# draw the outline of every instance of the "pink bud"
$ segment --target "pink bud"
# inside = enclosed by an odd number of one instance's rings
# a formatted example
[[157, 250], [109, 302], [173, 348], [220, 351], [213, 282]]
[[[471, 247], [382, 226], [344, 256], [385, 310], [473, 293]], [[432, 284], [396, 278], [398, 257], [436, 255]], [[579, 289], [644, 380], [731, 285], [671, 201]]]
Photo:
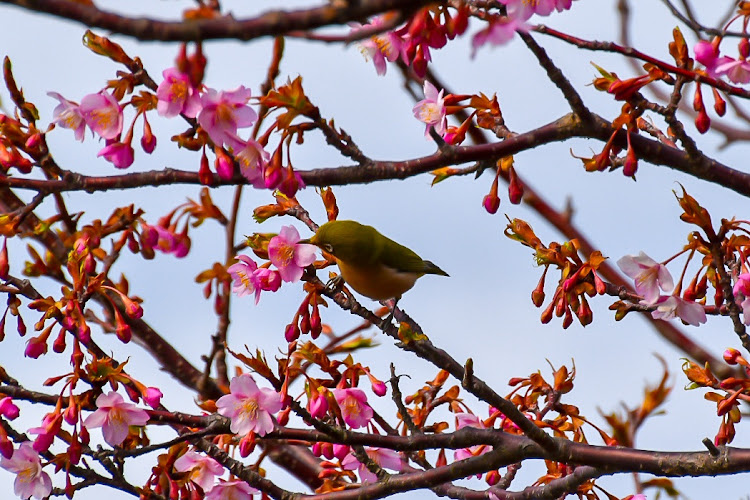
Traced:
[[0, 455], [7, 459], [11, 459], [14, 451], [13, 445], [12, 443], [3, 432], [0, 436]]
[[348, 455], [350, 451], [350, 447], [347, 445], [337, 444], [333, 444], [332, 449], [333, 447], [333, 455], [340, 460], [342, 460]]
[[299, 328], [296, 323], [291, 323], [286, 326], [285, 331], [285, 338], [287, 342], [291, 342], [298, 339], [300, 335], [300, 331]]
[[231, 158], [225, 153], [223, 149], [217, 147], [216, 152], [216, 159], [214, 165], [215, 169], [217, 173], [221, 179], [228, 180], [232, 178], [234, 173], [234, 165]]
[[711, 121], [705, 109], [700, 110], [695, 120], [695, 125], [699, 133], [704, 134], [709, 130]]
[[732, 348], [728, 348], [723, 352], [723, 357], [726, 363], [732, 365], [736, 365], [738, 362], [738, 358], [741, 358], [741, 353], [736, 349]]
[[712, 43], [705, 41], [699, 41], [694, 47], [695, 59], [702, 64], [708, 67], [713, 66], [718, 56], [718, 50], [714, 47]]
[[141, 146], [145, 153], [151, 154], [154, 150], [156, 146], [156, 138], [152, 131], [149, 122], [145, 118], [145, 113], [144, 115], [144, 119], [143, 134], [141, 138]]
[[5, 397], [0, 400], [0, 415], [1, 415], [9, 420], [14, 420], [19, 416], [20, 412], [19, 408], [13, 403], [11, 397]]
[[152, 387], [148, 387], [146, 391], [142, 396], [144, 401], [153, 408], [157, 408], [160, 404], [160, 401], [163, 396], [162, 392], [158, 388]]
[[747, 59], [750, 54], [750, 43], [747, 39], [747, 38], [742, 37], [738, 45], [738, 50], [740, 55], [743, 59]]

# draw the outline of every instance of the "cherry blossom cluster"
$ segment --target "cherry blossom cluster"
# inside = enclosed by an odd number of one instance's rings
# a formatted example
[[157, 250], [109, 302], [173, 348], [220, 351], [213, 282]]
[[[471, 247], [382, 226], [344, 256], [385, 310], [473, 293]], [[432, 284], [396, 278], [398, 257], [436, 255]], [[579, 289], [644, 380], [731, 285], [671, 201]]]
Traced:
[[[259, 303], [261, 291], [277, 291], [283, 282], [296, 283], [302, 276], [304, 268], [311, 264], [315, 261], [316, 246], [305, 243], [300, 243], [301, 238], [297, 229], [292, 226], [283, 226], [279, 234], [271, 237], [267, 244], [266, 254], [269, 261], [260, 267], [248, 255], [241, 255], [237, 257], [238, 262], [228, 267], [227, 271], [233, 280], [232, 290], [240, 296], [255, 294], [255, 304]], [[277, 269], [269, 269], [272, 264]]]
[[[366, 58], [372, 60], [378, 75], [384, 75], [387, 70], [386, 61], [394, 62], [400, 59], [404, 64], [412, 68], [417, 76], [424, 78], [428, 64], [431, 60], [430, 49], [439, 49], [446, 45], [447, 41], [463, 34], [468, 27], [469, 16], [473, 15], [487, 21], [487, 26], [472, 37], [473, 54], [480, 47], [486, 44], [502, 45], [510, 41], [517, 31], [527, 31], [529, 27], [528, 21], [533, 15], [548, 16], [554, 12], [562, 12], [571, 8], [573, 0], [544, 0], [531, 2], [524, 0], [499, 0], [505, 11], [501, 14], [494, 14], [483, 11], [472, 13], [468, 5], [460, 3], [452, 13], [446, 6], [421, 8], [400, 28], [373, 36], [359, 44]], [[368, 30], [382, 30], [391, 20], [391, 15], [374, 18], [371, 23], [353, 28], [352, 33], [353, 37]]]
[[[177, 66], [163, 71], [163, 79], [154, 94], [144, 91], [127, 102], [123, 101], [124, 91], [117, 87], [84, 96], [79, 103], [70, 100], [55, 92], [48, 93], [60, 102], [54, 111], [54, 121], [58, 126], [73, 130], [76, 138], [83, 142], [87, 128], [94, 135], [105, 141], [105, 146], [97, 154], [122, 169], [130, 167], [134, 161], [133, 135], [137, 118], [143, 117], [142, 149], [149, 154], [156, 148], [156, 138], [147, 119], [147, 112], [154, 109], [163, 117], [170, 118], [180, 116], [200, 126], [197, 138], [183, 134], [173, 138], [180, 146], [202, 150], [198, 173], [202, 183], [212, 184], [212, 174], [206, 150], [209, 141], [215, 155], [213, 169], [221, 179], [231, 179], [235, 174], [235, 167], [256, 188], [278, 189], [292, 197], [298, 188], [304, 187], [301, 177], [290, 168], [285, 176], [280, 164], [281, 152], [279, 148], [273, 156], [265, 148], [273, 127], [260, 139], [240, 137], [240, 130], [253, 126], [258, 120], [258, 113], [249, 105], [252, 95], [251, 90], [243, 86], [228, 91], [211, 88], [202, 83], [194, 75], [195, 62], [182, 53], [177, 60]], [[123, 109], [131, 105], [136, 111], [135, 117], [123, 137], [124, 121]]]
[[[636, 292], [642, 297], [641, 304], [655, 307], [651, 314], [654, 319], [669, 320], [678, 318], [688, 324], [696, 326], [707, 321], [704, 307], [699, 303], [681, 298], [679, 294], [670, 294], [674, 289], [674, 280], [665, 265], [655, 261], [641, 251], [638, 256], [626, 255], [617, 261], [618, 266], [628, 276], [633, 279]], [[662, 291], [667, 294], [663, 296]]]
[[[69, 442], [66, 457], [70, 464], [77, 465], [81, 459], [83, 448], [89, 445], [90, 438], [89, 429], [102, 427], [104, 440], [111, 446], [119, 446], [131, 435], [131, 426], [143, 426], [149, 421], [149, 414], [135, 405], [124, 401], [123, 397], [115, 391], [99, 394], [96, 400], [97, 410], [84, 419], [72, 394], [68, 408], [62, 412], [59, 403], [54, 412], [46, 414], [40, 426], [28, 429], [28, 434], [36, 436], [35, 440], [21, 442], [16, 450], [0, 426], [0, 467], [17, 475], [14, 485], [15, 494], [24, 499], [31, 497], [41, 499], [50, 495], [52, 486], [49, 474], [44, 470], [40, 454], [47, 453], [57, 437], [62, 437], [64, 422], [74, 427], [73, 431], [63, 439]], [[140, 397], [154, 408], [159, 406], [162, 394], [157, 388], [143, 386], [133, 380], [141, 395], [129, 388], [133, 398]], [[17, 418], [20, 412], [17, 406], [12, 403], [11, 398], [7, 397], [0, 400], [0, 415], [10, 420]]]

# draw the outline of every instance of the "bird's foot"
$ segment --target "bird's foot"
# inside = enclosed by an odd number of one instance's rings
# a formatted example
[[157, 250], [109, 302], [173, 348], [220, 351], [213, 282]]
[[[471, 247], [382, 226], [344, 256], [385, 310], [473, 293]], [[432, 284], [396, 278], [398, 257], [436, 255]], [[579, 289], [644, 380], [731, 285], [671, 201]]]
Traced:
[[386, 318], [381, 322], [381, 326], [384, 326], [389, 325], [392, 323], [396, 309], [397, 304], [399, 299], [395, 299], [390, 309], [390, 312]]
[[330, 279], [326, 284], [324, 289], [326, 293], [334, 294], [338, 292], [343, 288], [344, 280], [342, 276], [338, 275]]

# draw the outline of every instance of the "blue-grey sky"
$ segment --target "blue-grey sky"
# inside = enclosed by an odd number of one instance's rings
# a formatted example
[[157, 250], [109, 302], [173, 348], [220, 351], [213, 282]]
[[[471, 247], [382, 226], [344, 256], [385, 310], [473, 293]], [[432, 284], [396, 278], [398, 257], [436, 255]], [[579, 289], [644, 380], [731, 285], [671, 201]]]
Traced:
[[[617, 324], [608, 309], [611, 299], [593, 299], [594, 323], [584, 329], [577, 322], [565, 332], [556, 319], [543, 326], [529, 296], [541, 273], [529, 250], [503, 236], [507, 216], [528, 220], [544, 241], [560, 240], [562, 236], [524, 206], [511, 206], [504, 191], [499, 213], [489, 216], [480, 204], [492, 181], [488, 172], [482, 178], [452, 178], [431, 188], [431, 176], [334, 189], [342, 217], [373, 225], [448, 271], [450, 278], [426, 276], [399, 304], [418, 321], [432, 340], [460, 361], [472, 357], [477, 375], [505, 394], [508, 379], [539, 371], [549, 377], [548, 362], [557, 367], [575, 361], [578, 377], [575, 389], [564, 400], [601, 425], [600, 412], [620, 411], [621, 400], [631, 407], [640, 401], [645, 383], [656, 383], [661, 375], [657, 352], [667, 361], [675, 388], [665, 408], [667, 414], [648, 420], [636, 441], [639, 448], [662, 450], [700, 450], [703, 437], [713, 437], [719, 427], [714, 405], [704, 400], [700, 391], [683, 391], [687, 382], [680, 372], [683, 354], [662, 341], [642, 318], [633, 313]], [[540, 148], [516, 155], [517, 172], [559, 209], [572, 199], [575, 223], [612, 259], [643, 250], [659, 261], [678, 252], [691, 228], [678, 220], [679, 210], [671, 191], [681, 184], [710, 210], [715, 220], [725, 217], [747, 218], [747, 199], [672, 170], [641, 163], [636, 182], [614, 173], [586, 173], [569, 151], [584, 157], [603, 147], [598, 141], [575, 140]], [[306, 93], [324, 115], [349, 133], [365, 153], [375, 159], [408, 159], [430, 154], [435, 147], [411, 112], [414, 101], [403, 91], [400, 73], [392, 68], [381, 78], [356, 48], [288, 39], [279, 82], [302, 75]], [[45, 95], [54, 90], [73, 100], [100, 89], [121, 68], [81, 46], [82, 26], [2, 5], [0, 9], [0, 48], [11, 58], [16, 78], [29, 100], [37, 104], [45, 124], [57, 102]], [[115, 268], [129, 277], [132, 292], [144, 298], [145, 319], [198, 367], [217, 325], [210, 302], [204, 301], [194, 275], [225, 257], [220, 229], [208, 223], [192, 231], [193, 248], [184, 261], [160, 253], [152, 262], [128, 255]], [[504, 47], [480, 49], [475, 59], [469, 59], [468, 35], [433, 54], [433, 68], [455, 93], [497, 93], [508, 127], [519, 133], [567, 113], [566, 102], [518, 39]], [[250, 298], [234, 299], [230, 343], [234, 348], [263, 348], [271, 360], [286, 348], [282, 332], [303, 297], [301, 286], [286, 286], [277, 294], [264, 294], [257, 308]], [[209, 60], [205, 84], [222, 90], [244, 85], [256, 93], [265, 76], [272, 43], [266, 39], [246, 43], [209, 41], [204, 49]], [[613, 119], [620, 106], [588, 84], [596, 74], [591, 61], [624, 77], [636, 76], [620, 56], [577, 51], [556, 40], [535, 35], [594, 111]], [[85, 211], [84, 219], [105, 218], [116, 207], [135, 202], [152, 222], [188, 197], [198, 197], [197, 185], [90, 194], [65, 194], [70, 211]], [[146, 384], [163, 387], [167, 408], [198, 413], [191, 394], [175, 383], [136, 345], [125, 345], [94, 332], [101, 345], [123, 360], [129, 357], [129, 371]], [[614, 1], [578, 0], [571, 12], [544, 19], [545, 24], [587, 39], [614, 40], [618, 30]], [[661, 2], [633, 2], [632, 43], [666, 61], [674, 22]], [[68, 355], [50, 354], [36, 361], [22, 358], [25, 341], [9, 330], [0, 350], [0, 365], [34, 389], [47, 377], [66, 371]], [[390, 339], [376, 336], [381, 345], [360, 355], [380, 378], [388, 378], [388, 361], [412, 378], [403, 382], [402, 392], [410, 393], [434, 377], [437, 369], [397, 349]], [[58, 128], [48, 138], [55, 158], [64, 168], [94, 175], [115, 175], [113, 166], [95, 155], [101, 145], [89, 136], [83, 144], [73, 141], [72, 132]], [[199, 155], [177, 149], [168, 139], [185, 126], [153, 115], [149, 117], [160, 144], [150, 157], [137, 150], [133, 172], [172, 167], [197, 171]], [[747, 476], [675, 480], [688, 498], [740, 498], [747, 494]], [[114, 35], [130, 55], [139, 55], [154, 80], [174, 61], [176, 44], [142, 43]], [[310, 135], [304, 146], [292, 149], [293, 164], [300, 170], [348, 164], [318, 136]], [[250, 217], [253, 207], [273, 202], [270, 192], [249, 189], [244, 192], [239, 234], [277, 231], [282, 224], [293, 224], [306, 234], [295, 219], [272, 219], [259, 226]], [[737, 343], [728, 318], [710, 318], [707, 325], [686, 331], [716, 353]], [[731, 166], [743, 168], [748, 146], [738, 145], [716, 152], [720, 138], [709, 132], [700, 146]], [[187, 2], [160, 3], [133, 1], [128, 12], [173, 19]], [[356, 318], [330, 307], [322, 319], [340, 333], [359, 322]], [[326, 217], [316, 191], [308, 188], [298, 198], [320, 224]], [[599, 483], [619, 497], [633, 492], [631, 477], [602, 478]], [[254, 2], [251, 8], [241, 2], [223, 2], [237, 17], [279, 6], [274, 2]], [[130, 466], [134, 483], [142, 485], [156, 456], [149, 455]], [[231, 187], [212, 190], [214, 202], [228, 212], [234, 191]], [[541, 475], [539, 464], [525, 464], [517, 488]], [[23, 421], [35, 427], [41, 418], [36, 409], [22, 404]], [[11, 246], [11, 269], [19, 273], [24, 249]], [[393, 404], [387, 398], [374, 404], [386, 417], [395, 417]], [[0, 469], [0, 491], [11, 491], [13, 476]], [[734, 446], [750, 445], [742, 422]], [[81, 492], [81, 499], [101, 498], [102, 489]], [[482, 416], [487, 410], [467, 395], [467, 402]], [[106, 491], [111, 500], [131, 497], [119, 491]], [[101, 8], [120, 8], [121, 2], [99, 2]], [[153, 433], [152, 442], [171, 437], [168, 432]], [[286, 488], [300, 489], [292, 478], [281, 481]], [[45, 294], [57, 293], [58, 287], [48, 282]], [[5, 89], [0, 92], [6, 109], [10, 106]], [[54, 477], [55, 486], [64, 486], [62, 475]], [[308, 2], [284, 2], [285, 9]], [[37, 319], [25, 313], [28, 325]]]

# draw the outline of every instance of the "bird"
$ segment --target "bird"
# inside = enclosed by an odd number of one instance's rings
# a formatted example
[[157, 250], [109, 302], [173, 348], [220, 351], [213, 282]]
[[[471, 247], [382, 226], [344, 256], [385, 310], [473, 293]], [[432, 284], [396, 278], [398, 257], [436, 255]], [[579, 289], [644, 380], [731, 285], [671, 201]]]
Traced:
[[417, 279], [426, 274], [449, 276], [446, 272], [430, 261], [424, 260], [412, 250], [388, 238], [372, 227], [350, 220], [335, 220], [323, 224], [309, 241], [334, 257], [345, 282], [358, 293], [374, 300], [383, 301], [394, 298], [393, 310], [402, 295], [413, 287]]

